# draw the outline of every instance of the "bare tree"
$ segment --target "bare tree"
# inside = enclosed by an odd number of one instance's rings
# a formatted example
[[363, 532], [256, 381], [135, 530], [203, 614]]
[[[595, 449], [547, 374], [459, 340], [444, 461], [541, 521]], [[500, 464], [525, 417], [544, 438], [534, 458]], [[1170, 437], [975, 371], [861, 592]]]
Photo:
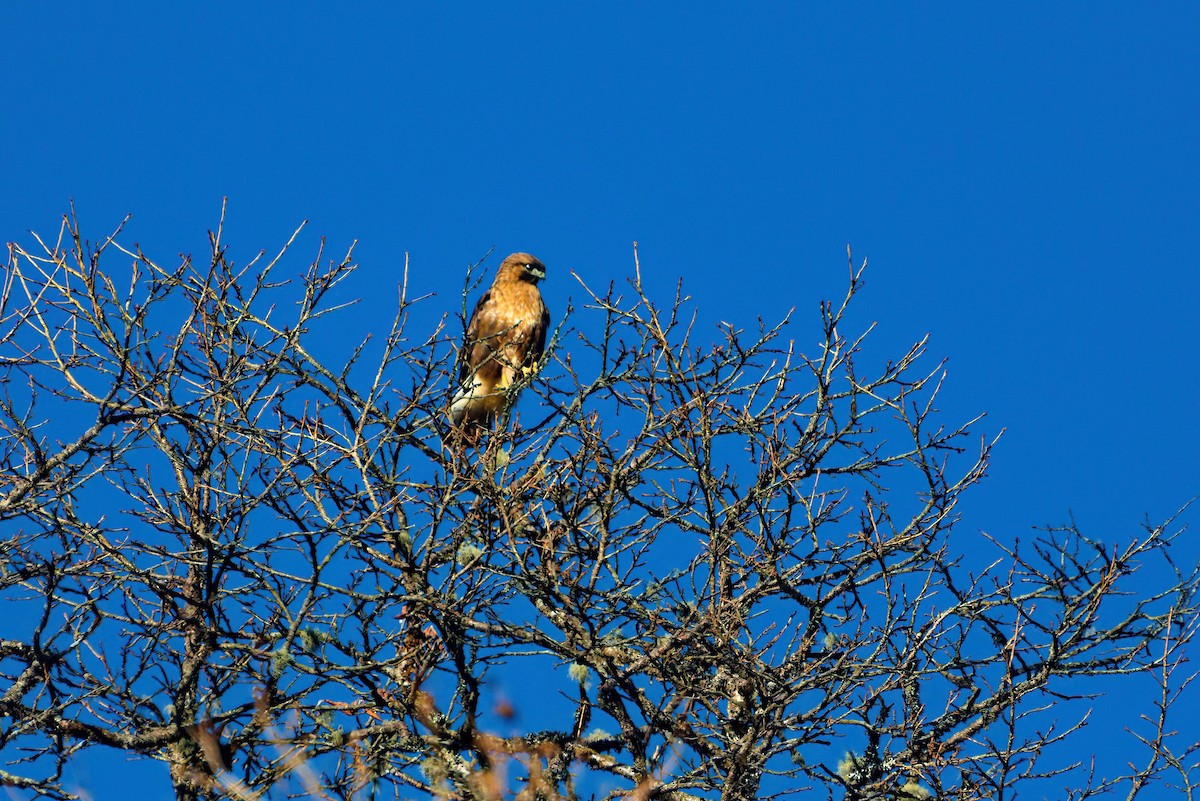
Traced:
[[[411, 297], [405, 281], [391, 330], [343, 354], [325, 336], [335, 322], [355, 323], [334, 300], [353, 274], [352, 256], [315, 258], [301, 276], [288, 278], [288, 250], [235, 265], [218, 226], [205, 260], [166, 266], [112, 235], [89, 244], [71, 215], [54, 240], [10, 246], [0, 317], [0, 518], [3, 522], [0, 748], [8, 763], [0, 782], [50, 797], [71, 797], [68, 767], [81, 749], [101, 746], [166, 762], [177, 798], [349, 797], [742, 799], [805, 793], [845, 799], [1000, 799], [1045, 786], [1061, 797], [1193, 797], [1198, 747], [1172, 728], [1189, 676], [1182, 657], [1195, 632], [1197, 565], [1172, 562], [1173, 520], [1103, 545], [1070, 526], [1023, 539], [987, 539], [958, 524], [959, 497], [985, 476], [991, 444], [936, 416], [941, 365], [923, 367], [924, 340], [883, 365], [863, 356], [864, 334], [847, 335], [846, 312], [863, 283], [852, 262], [847, 293], [794, 343], [781, 324], [723, 325], [715, 338], [698, 330], [682, 293], [662, 304], [646, 296], [636, 259], [632, 281], [591, 289], [554, 334], [540, 373], [502, 424], [470, 451], [443, 447], [462, 317], [422, 327], [411, 322], [431, 299]], [[1097, 677], [1156, 678], [1161, 698], [1132, 725], [1129, 764], [1091, 765], [1080, 724]], [[1153, 593], [1129, 594], [1131, 576], [1148, 567], [1167, 577]]]

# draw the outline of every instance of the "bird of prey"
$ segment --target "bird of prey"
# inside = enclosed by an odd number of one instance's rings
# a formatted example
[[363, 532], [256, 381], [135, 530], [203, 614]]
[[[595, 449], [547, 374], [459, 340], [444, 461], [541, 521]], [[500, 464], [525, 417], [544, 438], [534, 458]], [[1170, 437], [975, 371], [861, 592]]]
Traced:
[[451, 402], [449, 412], [452, 422], [461, 430], [479, 430], [488, 424], [514, 399], [513, 394], [521, 379], [533, 372], [544, 350], [550, 317], [537, 286], [546, 276], [545, 265], [531, 254], [520, 252], [506, 257], [501, 264], [493, 284], [478, 301], [468, 324], [464, 343], [459, 355], [459, 388]]

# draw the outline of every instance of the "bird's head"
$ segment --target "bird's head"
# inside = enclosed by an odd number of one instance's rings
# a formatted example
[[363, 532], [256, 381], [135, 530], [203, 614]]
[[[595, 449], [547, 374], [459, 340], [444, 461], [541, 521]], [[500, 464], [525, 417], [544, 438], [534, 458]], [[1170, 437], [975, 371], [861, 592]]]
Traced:
[[539, 259], [529, 253], [520, 252], [509, 255], [501, 264], [499, 274], [511, 279], [526, 281], [535, 284], [546, 277], [546, 267]]

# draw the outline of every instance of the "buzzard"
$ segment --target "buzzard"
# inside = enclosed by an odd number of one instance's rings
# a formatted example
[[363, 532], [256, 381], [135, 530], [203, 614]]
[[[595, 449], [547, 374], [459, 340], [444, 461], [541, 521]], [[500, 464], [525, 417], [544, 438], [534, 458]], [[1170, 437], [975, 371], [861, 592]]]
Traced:
[[490, 423], [503, 408], [512, 401], [512, 390], [522, 377], [533, 372], [543, 352], [550, 318], [536, 284], [546, 276], [544, 264], [531, 254], [520, 252], [508, 256], [501, 264], [493, 284], [480, 298], [470, 319], [460, 356], [459, 389], [451, 403], [449, 412], [454, 425], [464, 428], [478, 428]]

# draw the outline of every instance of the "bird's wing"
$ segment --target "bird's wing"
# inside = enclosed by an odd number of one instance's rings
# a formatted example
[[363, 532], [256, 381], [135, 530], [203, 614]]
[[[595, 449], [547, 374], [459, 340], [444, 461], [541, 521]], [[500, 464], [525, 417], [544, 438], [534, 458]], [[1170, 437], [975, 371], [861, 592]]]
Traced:
[[481, 316], [492, 297], [492, 290], [488, 288], [479, 299], [473, 311], [467, 327], [463, 347], [459, 356], [459, 377], [460, 383], [465, 383], [482, 362], [489, 357], [489, 346], [485, 337], [480, 339]]

